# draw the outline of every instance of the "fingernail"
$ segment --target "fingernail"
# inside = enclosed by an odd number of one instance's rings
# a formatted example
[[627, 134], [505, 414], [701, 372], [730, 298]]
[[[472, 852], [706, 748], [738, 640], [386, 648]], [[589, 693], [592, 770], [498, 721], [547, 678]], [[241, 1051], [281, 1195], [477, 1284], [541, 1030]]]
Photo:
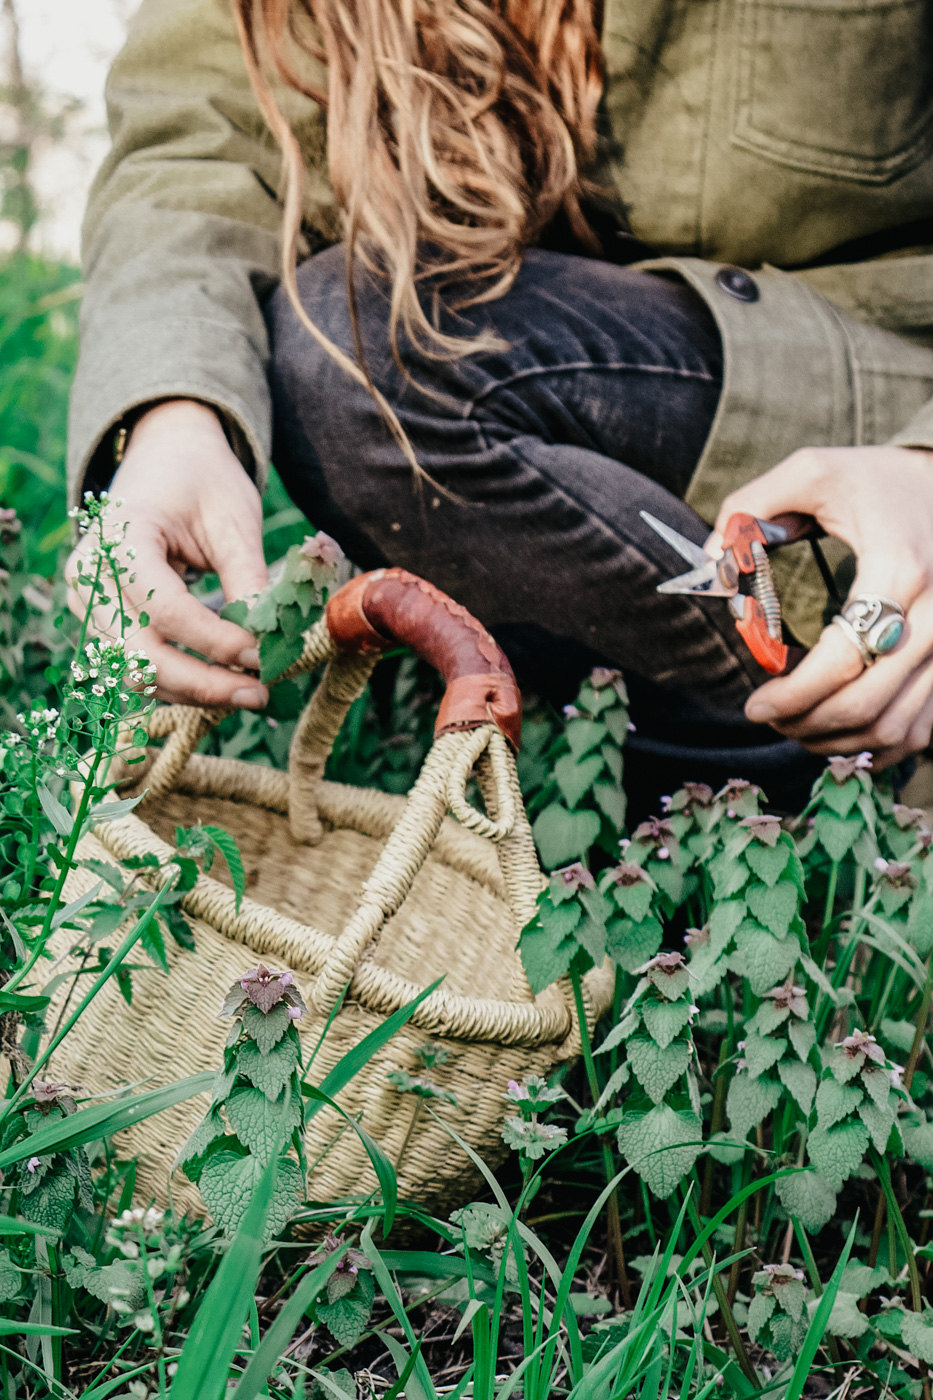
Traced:
[[750, 701], [746, 706], [745, 711], [746, 716], [752, 723], [769, 723], [777, 717], [778, 712], [772, 705], [765, 703], [755, 703]]
[[243, 668], [252, 670], [259, 669], [260, 662], [259, 657], [259, 652], [257, 646], [247, 646], [242, 649], [237, 658], [237, 664]]
[[268, 697], [267, 691], [263, 688], [251, 687], [243, 687], [234, 691], [231, 697], [231, 703], [235, 708], [262, 709], [267, 703]]

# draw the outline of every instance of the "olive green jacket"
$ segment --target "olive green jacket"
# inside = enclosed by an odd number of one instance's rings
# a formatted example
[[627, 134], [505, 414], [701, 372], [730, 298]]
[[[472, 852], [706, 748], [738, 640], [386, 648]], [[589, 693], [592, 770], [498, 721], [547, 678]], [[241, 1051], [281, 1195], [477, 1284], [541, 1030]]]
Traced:
[[[635, 236], [658, 254], [642, 266], [674, 270], [701, 291], [717, 320], [725, 347], [725, 381], [719, 410], [687, 499], [709, 521], [725, 493], [802, 446], [886, 442], [933, 448], [933, 0], [605, 0], [603, 39], [607, 70], [596, 178]], [[113, 146], [92, 191], [85, 227], [86, 294], [82, 315], [82, 352], [72, 400], [69, 480], [77, 491], [96, 452], [106, 454], [114, 426], [134, 407], [164, 396], [194, 396], [222, 409], [241, 455], [262, 483], [272, 439], [266, 337], [260, 304], [279, 274], [279, 154], [252, 97], [226, 0], [144, 0], [107, 84]], [[306, 222], [312, 244], [339, 240], [341, 225], [326, 170], [324, 116], [312, 102], [281, 94], [308, 157]], [[796, 631], [811, 641], [822, 588], [801, 560], [789, 590], [785, 560], [785, 596]]]

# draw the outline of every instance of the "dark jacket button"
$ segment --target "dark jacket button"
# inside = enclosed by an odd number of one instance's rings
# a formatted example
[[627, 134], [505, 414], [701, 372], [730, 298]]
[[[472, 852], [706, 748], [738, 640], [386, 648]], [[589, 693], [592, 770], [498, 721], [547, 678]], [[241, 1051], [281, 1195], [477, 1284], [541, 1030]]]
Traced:
[[759, 289], [753, 278], [746, 272], [738, 267], [730, 266], [723, 266], [716, 274], [716, 284], [723, 291], [737, 300], [750, 303], [758, 300], [760, 295]]

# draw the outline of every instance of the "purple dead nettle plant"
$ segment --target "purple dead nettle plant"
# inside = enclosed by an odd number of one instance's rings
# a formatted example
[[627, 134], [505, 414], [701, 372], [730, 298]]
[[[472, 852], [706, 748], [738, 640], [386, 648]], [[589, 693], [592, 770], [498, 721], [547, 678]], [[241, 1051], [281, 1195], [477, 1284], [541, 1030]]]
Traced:
[[502, 1129], [502, 1137], [508, 1146], [519, 1152], [523, 1171], [527, 1179], [533, 1163], [567, 1143], [567, 1130], [560, 1126], [542, 1121], [542, 1117], [553, 1109], [554, 1105], [565, 1097], [563, 1089], [549, 1085], [542, 1076], [533, 1073], [525, 1076], [521, 1082], [510, 1080], [503, 1096], [507, 1103], [519, 1111], [506, 1119]]
[[223, 1000], [219, 1015], [234, 1020], [226, 1042], [223, 1068], [216, 1078], [212, 1105], [180, 1152], [176, 1164], [197, 1187], [214, 1220], [231, 1238], [240, 1224], [254, 1186], [272, 1157], [278, 1161], [276, 1183], [266, 1228], [269, 1239], [280, 1230], [303, 1197], [306, 1168], [304, 1145], [305, 1114], [301, 1083], [302, 1058], [297, 1023], [308, 1010], [291, 971], [277, 971], [260, 964], [236, 979]]

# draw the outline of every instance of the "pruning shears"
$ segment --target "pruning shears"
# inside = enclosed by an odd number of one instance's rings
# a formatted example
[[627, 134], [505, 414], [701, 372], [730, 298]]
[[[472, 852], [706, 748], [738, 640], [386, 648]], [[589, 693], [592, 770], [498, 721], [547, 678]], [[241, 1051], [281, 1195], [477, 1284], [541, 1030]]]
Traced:
[[769, 521], [739, 512], [729, 518], [723, 536], [723, 555], [718, 559], [643, 509], [639, 515], [692, 566], [686, 573], [659, 584], [657, 591], [663, 594], [684, 594], [726, 598], [736, 619], [736, 627], [758, 664], [775, 676], [788, 670], [792, 650], [783, 640], [781, 607], [768, 557], [769, 550], [801, 540], [809, 540], [826, 586], [836, 598], [835, 582], [816, 540], [824, 533], [813, 517], [795, 513], [782, 514]]

